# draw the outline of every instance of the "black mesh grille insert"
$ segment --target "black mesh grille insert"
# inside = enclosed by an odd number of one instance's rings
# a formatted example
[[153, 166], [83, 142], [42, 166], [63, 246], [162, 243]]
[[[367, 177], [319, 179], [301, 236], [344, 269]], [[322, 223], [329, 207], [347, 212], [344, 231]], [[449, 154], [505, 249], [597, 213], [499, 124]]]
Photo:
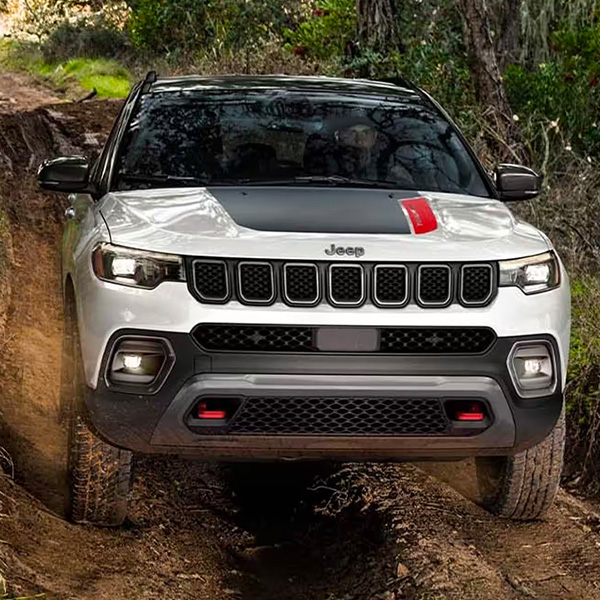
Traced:
[[493, 284], [492, 277], [492, 270], [490, 266], [486, 265], [474, 265], [462, 267], [462, 300], [466, 303], [476, 304], [479, 303], [484, 303], [488, 300], [491, 293]]
[[364, 273], [362, 267], [357, 265], [332, 265], [330, 268], [330, 297], [333, 303], [355, 305], [360, 304], [364, 298]]
[[440, 400], [436, 398], [359, 397], [250, 397], [244, 403], [230, 425], [224, 433], [235, 434], [306, 435], [367, 435], [371, 436], [386, 435], [441, 435], [448, 432], [449, 423]]
[[422, 303], [429, 304], [445, 304], [449, 301], [450, 291], [451, 271], [449, 267], [440, 265], [434, 266], [422, 266], [419, 270], [419, 299]]
[[[196, 328], [193, 334], [197, 342], [208, 351], [266, 352], [319, 352], [314, 342], [318, 327], [280, 326], [205, 324]], [[489, 349], [495, 340], [495, 334], [490, 328], [383, 328], [378, 330], [379, 338], [379, 348], [374, 352], [402, 354], [479, 354]]]
[[408, 299], [407, 290], [407, 269], [399, 265], [397, 266], [378, 266], [375, 270], [375, 292], [374, 296], [377, 303], [381, 304], [396, 305], [401, 305]]
[[194, 335], [199, 344], [207, 350], [222, 351], [235, 351], [250, 352], [254, 351], [289, 352], [307, 352], [316, 351], [313, 341], [313, 328], [307, 327], [224, 325], [203, 325], [194, 331]]
[[214, 301], [222, 301], [226, 300], [229, 294], [227, 276], [227, 268], [225, 262], [211, 261], [195, 261], [193, 264], [194, 285], [197, 293], [203, 300]]
[[291, 265], [285, 265], [285, 295], [288, 301], [292, 303], [311, 304], [316, 302], [319, 297], [319, 290], [318, 281], [319, 273], [316, 265]]
[[268, 263], [256, 263], [240, 263], [239, 268], [239, 286], [241, 299], [247, 302], [266, 303], [271, 302], [274, 298], [274, 287], [272, 266]]
[[385, 328], [381, 330], [380, 347], [380, 352], [387, 353], [414, 354], [435, 354], [439, 353], [448, 354], [458, 353], [473, 354], [481, 353], [489, 349], [495, 339], [495, 335], [492, 330], [485, 328]]

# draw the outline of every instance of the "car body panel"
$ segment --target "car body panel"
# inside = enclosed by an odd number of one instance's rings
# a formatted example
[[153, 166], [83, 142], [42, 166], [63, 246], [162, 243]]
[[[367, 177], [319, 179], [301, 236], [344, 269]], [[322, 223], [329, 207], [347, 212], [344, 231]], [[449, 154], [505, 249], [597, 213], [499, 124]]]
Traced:
[[[438, 261], [451, 259], [458, 261], [507, 259], [543, 253], [549, 249], [546, 239], [532, 226], [516, 219], [505, 205], [498, 200], [451, 194], [413, 192], [414, 196], [426, 197], [437, 220], [438, 228], [429, 233], [419, 235], [323, 233], [293, 232], [293, 214], [290, 215], [290, 232], [259, 231], [239, 225], [218, 199], [230, 195], [246, 195], [248, 202], [261, 195], [277, 198], [284, 207], [292, 199], [294, 208], [303, 198], [316, 197], [326, 204], [328, 194], [353, 196], [388, 195], [395, 193], [389, 190], [338, 189], [306, 187], [251, 187], [242, 188], [213, 188], [163, 189], [110, 193], [100, 203], [100, 209], [109, 226], [111, 239], [114, 244], [140, 249], [194, 256], [277, 258], [317, 260], [324, 257], [324, 250], [334, 242], [339, 245], [359, 245], [365, 248], [364, 259], [378, 261]], [[397, 192], [399, 204], [407, 192]], [[368, 205], [365, 209], [365, 219], [369, 220]]]

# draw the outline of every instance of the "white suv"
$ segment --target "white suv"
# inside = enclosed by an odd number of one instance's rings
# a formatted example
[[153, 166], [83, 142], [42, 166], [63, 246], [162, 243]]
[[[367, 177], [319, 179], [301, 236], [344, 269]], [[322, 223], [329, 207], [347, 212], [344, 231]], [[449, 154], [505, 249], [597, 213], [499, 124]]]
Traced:
[[72, 520], [116, 526], [126, 517], [132, 452], [182, 454], [213, 460], [331, 459], [357, 461], [476, 458], [483, 505], [499, 515], [522, 519], [537, 518], [550, 506], [559, 483], [564, 441], [563, 397], [569, 344], [570, 305], [567, 275], [546, 235], [512, 216], [504, 201], [529, 199], [540, 193], [539, 177], [526, 167], [501, 164], [490, 178], [450, 118], [427, 94], [413, 85], [310, 77], [158, 77], [152, 72], [129, 94], [100, 158], [90, 167], [82, 157], [63, 157], [43, 164], [38, 179], [44, 189], [71, 193], [62, 249], [66, 327], [63, 367], [64, 397], [71, 423]]

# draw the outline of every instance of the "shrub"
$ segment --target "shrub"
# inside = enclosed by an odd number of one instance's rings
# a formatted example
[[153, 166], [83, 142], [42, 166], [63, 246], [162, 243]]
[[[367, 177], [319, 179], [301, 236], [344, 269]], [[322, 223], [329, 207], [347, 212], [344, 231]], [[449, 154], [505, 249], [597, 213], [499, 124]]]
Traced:
[[[513, 65], [508, 68], [505, 77], [506, 88], [512, 108], [520, 117], [524, 116], [533, 122], [553, 122], [553, 133], [562, 133], [549, 139], [563, 142], [583, 155], [600, 155], [600, 26], [576, 30], [561, 29], [552, 36], [555, 59], [541, 64], [531, 71], [521, 66]], [[532, 135], [533, 148], [539, 153], [544, 152], [544, 140], [540, 127]]]
[[317, 3], [312, 15], [302, 23], [294, 30], [288, 28], [283, 32], [286, 39], [285, 48], [295, 54], [325, 60], [343, 57], [346, 51], [347, 45], [355, 39], [357, 23], [355, 4], [354, 0], [322, 0]]
[[79, 57], [98, 58], [120, 58], [126, 53], [128, 45], [127, 36], [116, 28], [109, 27], [102, 23], [91, 24], [84, 22], [72, 24], [68, 22], [63, 22], [49, 35], [41, 45], [41, 49], [45, 60], [49, 62], [57, 62]]

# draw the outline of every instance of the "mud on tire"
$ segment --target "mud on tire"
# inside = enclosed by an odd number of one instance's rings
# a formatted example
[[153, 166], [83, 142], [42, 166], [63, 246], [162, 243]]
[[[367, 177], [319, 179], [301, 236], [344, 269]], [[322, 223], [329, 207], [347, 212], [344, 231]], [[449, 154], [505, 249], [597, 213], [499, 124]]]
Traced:
[[131, 484], [132, 453], [115, 447], [103, 441], [90, 430], [82, 416], [84, 396], [88, 391], [84, 377], [80, 346], [76, 320], [74, 313], [74, 299], [67, 296], [65, 307], [65, 324], [61, 381], [62, 415], [69, 423], [69, 458], [68, 462], [70, 503], [68, 516], [76, 523], [85, 523], [103, 526], [118, 526], [123, 522], [127, 514], [128, 502]]
[[541, 517], [551, 506], [558, 490], [563, 463], [565, 432], [565, 415], [563, 410], [553, 430], [543, 441], [529, 449], [509, 457], [476, 458], [476, 463], [478, 483], [483, 506], [498, 516], [520, 520], [533, 520]]
[[112, 446], [104, 442], [91, 432], [81, 417], [76, 414], [71, 423], [69, 468], [71, 500], [71, 518], [74, 522], [110, 526], [118, 526], [123, 522], [127, 514], [131, 475], [131, 453]]

